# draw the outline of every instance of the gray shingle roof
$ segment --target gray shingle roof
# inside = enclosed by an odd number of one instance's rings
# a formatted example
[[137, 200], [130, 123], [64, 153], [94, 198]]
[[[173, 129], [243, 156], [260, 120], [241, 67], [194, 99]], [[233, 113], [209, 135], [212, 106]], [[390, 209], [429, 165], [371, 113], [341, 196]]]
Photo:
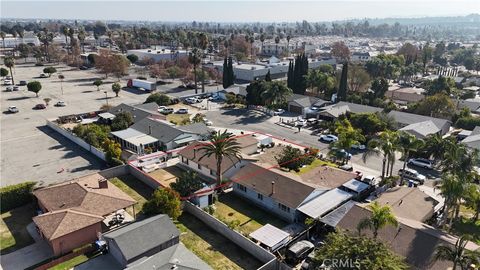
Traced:
[[388, 115], [394, 118], [396, 122], [402, 126], [404, 126], [416, 123], [428, 121], [432, 121], [438, 128], [443, 130], [443, 129], [446, 125], [450, 125], [451, 123], [449, 120], [437, 118], [426, 116], [416, 114], [397, 111], [392, 111], [388, 113]]
[[122, 112], [129, 112], [132, 114], [134, 122], [135, 123], [144, 119], [150, 116], [155, 116], [160, 118], [165, 119], [165, 116], [157, 112], [158, 107], [156, 103], [152, 103], [132, 105], [131, 105], [123, 103], [110, 109], [109, 112], [115, 115], [116, 115]]
[[428, 135], [435, 134], [441, 131], [441, 129], [430, 120], [422, 122], [420, 122], [411, 124], [404, 127], [399, 130], [405, 131], [411, 134], [420, 139], [422, 139], [428, 136]]
[[[180, 126], [173, 126], [169, 124], [149, 118], [146, 118], [142, 120], [135, 123], [131, 128], [156, 138], [161, 142], [166, 144], [170, 142], [179, 136], [185, 133], [189, 133], [203, 135], [207, 136], [210, 132], [210, 129], [206, 125], [202, 123], [195, 123], [190, 125]], [[151, 127], [151, 135], [150, 133], [150, 129]]]
[[178, 237], [180, 233], [173, 223], [167, 215], [159, 215], [137, 222], [133, 223], [114, 231], [107, 233], [103, 235], [108, 242], [113, 241], [115, 242], [127, 261], [140, 255], [170, 240], [170, 239]]
[[292, 94], [287, 100], [287, 102], [291, 103], [295, 103], [295, 105], [300, 106], [305, 108], [313, 106], [319, 106], [323, 105], [329, 102], [315, 97], [297, 94]]

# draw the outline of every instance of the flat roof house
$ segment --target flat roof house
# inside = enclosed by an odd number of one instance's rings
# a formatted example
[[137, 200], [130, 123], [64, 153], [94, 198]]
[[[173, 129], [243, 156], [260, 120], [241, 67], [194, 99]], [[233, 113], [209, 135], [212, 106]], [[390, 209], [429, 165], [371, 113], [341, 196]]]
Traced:
[[55, 255], [63, 254], [81, 246], [85, 244], [94, 242], [97, 238], [98, 234], [102, 232], [102, 223], [106, 217], [117, 211], [134, 205], [136, 201], [109, 182], [99, 174], [95, 173], [70, 181], [56, 185], [40, 189], [34, 191], [33, 194], [37, 199], [39, 208], [44, 213], [32, 218], [41, 236], [47, 240]]
[[166, 120], [166, 116], [158, 112], [158, 105], [152, 101], [151, 103], [141, 104], [128, 104], [122, 103], [110, 109], [108, 112], [114, 115], [124, 112], [128, 112], [132, 115], [134, 124], [135, 123], [142, 120], [148, 117], [160, 120]]
[[183, 50], [173, 50], [166, 48], [162, 48], [158, 49], [147, 49], [129, 50], [128, 49], [127, 54], [133, 54], [137, 56], [140, 61], [148, 60], [152, 60], [156, 62], [168, 60], [176, 60], [182, 58], [188, 57], [188, 55], [187, 51]]
[[329, 103], [329, 102], [316, 97], [297, 94], [294, 94], [287, 98], [288, 106], [288, 111], [294, 113], [300, 114], [304, 116], [310, 113], [311, 114], [315, 114], [318, 112], [310, 109], [312, 108], [310, 107], [315, 107], [319, 108], [323, 107]]

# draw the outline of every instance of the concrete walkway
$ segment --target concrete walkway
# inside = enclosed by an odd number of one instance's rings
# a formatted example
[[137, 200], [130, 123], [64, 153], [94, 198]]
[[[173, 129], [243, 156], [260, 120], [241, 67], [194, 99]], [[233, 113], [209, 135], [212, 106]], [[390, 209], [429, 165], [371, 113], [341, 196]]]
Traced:
[[27, 230], [35, 241], [35, 243], [33, 244], [0, 257], [0, 270], [11, 270], [24, 269], [31, 266], [41, 262], [53, 256], [51, 249], [47, 242], [43, 240], [37, 232], [35, 226], [32, 221], [27, 227]]

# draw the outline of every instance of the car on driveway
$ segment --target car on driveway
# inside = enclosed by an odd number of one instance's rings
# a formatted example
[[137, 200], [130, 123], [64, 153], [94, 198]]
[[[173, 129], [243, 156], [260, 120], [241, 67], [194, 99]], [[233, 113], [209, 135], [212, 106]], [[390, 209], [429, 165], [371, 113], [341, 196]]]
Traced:
[[411, 165], [427, 169], [433, 169], [433, 162], [427, 159], [421, 158], [413, 158], [408, 160], [408, 164]]
[[42, 73], [38, 76], [41, 78], [47, 78], [48, 76], [46, 74]]
[[302, 118], [298, 118], [300, 119], [297, 119], [296, 124], [296, 126], [306, 126], [307, 124], [307, 120]]
[[18, 113], [19, 111], [17, 107], [15, 106], [9, 106], [8, 109], [9, 112], [12, 113]]
[[179, 114], [188, 114], [188, 109], [185, 108], [181, 108], [177, 110], [176, 113]]
[[353, 167], [350, 165], [347, 164], [339, 166], [339, 168], [345, 171], [353, 171]]
[[424, 184], [426, 177], [415, 170], [407, 168], [404, 170], [405, 169], [401, 169], [398, 171], [398, 175], [401, 176], [403, 175], [405, 178], [413, 180], [420, 183], [420, 184]]
[[281, 115], [286, 111], [283, 109], [277, 109], [274, 111], [274, 115]]
[[34, 108], [35, 109], [37, 110], [46, 109], [46, 105], [44, 104], [39, 103], [41, 104], [36, 104]]
[[165, 114], [170, 114], [174, 112], [174, 109], [172, 108], [166, 107], [162, 109], [161, 108], [161, 112], [159, 108], [159, 111], [160, 113]]
[[204, 119], [204, 122], [206, 126], [212, 126], [213, 124], [214, 123], [210, 120], [206, 119]]
[[4, 85], [12, 85], [12, 81], [7, 79], [4, 80]]
[[58, 101], [55, 105], [55, 106], [60, 107], [65, 107], [66, 105], [67, 104], [63, 101]]
[[188, 97], [190, 98], [186, 98], [185, 101], [186, 104], [191, 104], [200, 103], [201, 101], [201, 100], [195, 97]]
[[365, 150], [366, 148], [366, 146], [362, 144], [353, 144], [351, 147], [351, 149], [358, 150]]
[[12, 92], [13, 91], [13, 87], [11, 86], [7, 86], [6, 89], [7, 92]]
[[325, 135], [321, 135], [319, 139], [320, 141], [329, 143], [338, 141], [338, 137], [332, 134], [329, 134]]
[[20, 80], [19, 83], [20, 86], [24, 86], [27, 85], [27, 81], [23, 80]]
[[19, 91], [19, 86], [13, 86], [13, 91]]

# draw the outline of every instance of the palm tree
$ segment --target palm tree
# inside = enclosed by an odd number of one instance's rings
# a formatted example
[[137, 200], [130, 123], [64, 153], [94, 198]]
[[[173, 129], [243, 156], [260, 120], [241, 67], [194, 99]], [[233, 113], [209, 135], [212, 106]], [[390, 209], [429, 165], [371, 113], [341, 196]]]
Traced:
[[276, 50], [276, 54], [278, 57], [278, 45], [280, 41], [280, 37], [278, 36], [275, 37]]
[[395, 150], [399, 147], [397, 146], [398, 138], [398, 133], [394, 131], [385, 131], [380, 134], [380, 136], [369, 141], [367, 148], [362, 157], [364, 163], [365, 161], [372, 156], [383, 156], [382, 175], [382, 180], [388, 175], [390, 168], [390, 175], [393, 168], [393, 164], [395, 160]]
[[0, 31], [0, 38], [2, 39], [3, 47], [4, 52], [5, 50], [5, 43], [6, 33], [2, 31]]
[[287, 49], [288, 55], [290, 53], [289, 48], [289, 43], [291, 39], [291, 36], [289, 35], [288, 34], [286, 38], [287, 40]]
[[199, 149], [202, 151], [202, 155], [199, 159], [199, 161], [206, 157], [210, 158], [213, 154], [216, 160], [216, 182], [217, 186], [220, 186], [222, 181], [222, 164], [225, 157], [234, 163], [236, 161], [240, 162], [242, 158], [240, 152], [241, 149], [239, 144], [233, 134], [226, 131], [225, 129], [222, 133], [219, 129], [219, 131], [212, 133], [211, 137], [208, 143], [201, 145]]
[[[404, 160], [403, 165], [403, 170], [405, 170], [408, 160], [412, 151], [416, 151], [421, 148], [424, 144], [424, 142], [423, 141], [418, 139], [414, 136], [410, 134], [405, 132], [401, 132], [399, 135], [399, 150], [402, 152]], [[403, 185], [404, 175], [405, 174], [401, 174], [400, 183], [400, 185]]]
[[[441, 194], [445, 199], [442, 224], [445, 225], [450, 215], [450, 210], [457, 208], [464, 192], [465, 187], [461, 180], [458, 176], [450, 173], [444, 173], [442, 176], [442, 183], [440, 188]], [[449, 223], [450, 229], [452, 224], [455, 217], [451, 217]]]
[[287, 102], [287, 98], [291, 95], [292, 95], [293, 91], [285, 85], [285, 83], [278, 81], [273, 81], [269, 83], [264, 84], [266, 85], [266, 89], [261, 95], [262, 99], [271, 106], [280, 105], [284, 104]]
[[382, 206], [376, 201], [375, 201], [368, 206], [372, 213], [370, 217], [362, 219], [357, 226], [357, 229], [360, 235], [362, 230], [368, 228], [372, 230], [374, 238], [376, 239], [378, 235], [378, 231], [382, 228], [388, 225], [391, 225], [397, 227], [398, 223], [392, 211], [390, 206], [386, 205]]
[[197, 71], [197, 66], [199, 63], [200, 65], [202, 52], [197, 48], [193, 48], [189, 54], [189, 59], [188, 57], [189, 62], [193, 64], [194, 74], [195, 92], [196, 95], [198, 93], [197, 82], [197, 74], [196, 69]]
[[458, 265], [461, 269], [467, 269], [468, 264], [476, 257], [474, 256], [480, 256], [477, 252], [472, 252], [466, 249], [466, 245], [468, 244], [470, 238], [468, 235], [464, 235], [456, 240], [455, 246], [451, 246], [443, 245], [437, 246], [435, 255], [434, 259], [435, 261], [440, 260], [449, 261], [453, 262], [453, 270], [456, 270]]
[[261, 34], [259, 40], [260, 38], [261, 44], [262, 55], [263, 53], [264, 55], [264, 47], [265, 35], [263, 34]]
[[434, 159], [434, 161], [437, 161], [443, 159], [443, 156], [445, 151], [445, 147], [448, 142], [448, 139], [443, 139], [441, 135], [437, 133], [436, 134], [430, 135], [425, 139], [424, 140], [425, 143], [423, 149], [422, 149], [426, 156], [430, 158], [430, 157]]
[[[209, 41], [207, 35], [204, 33], [200, 33], [198, 36], [198, 43], [199, 47], [202, 51], [202, 58], [203, 56], [203, 52], [207, 49]], [[202, 77], [202, 93], [205, 93], [205, 76], [203, 64], [201, 65]]]
[[11, 77], [12, 77], [12, 84], [15, 84], [14, 79], [14, 77], [12, 71], [12, 67], [16, 66], [15, 65], [15, 62], [14, 57], [10, 56], [9, 57], [5, 57], [4, 60], [4, 65], [9, 68]]
[[62, 96], [64, 92], [63, 89], [63, 81], [65, 78], [66, 77], [62, 74], [59, 74], [58, 77], [59, 81], [60, 80], [61, 84], [61, 88]]
[[81, 27], [78, 32], [77, 37], [79, 39], [81, 47], [82, 47], [82, 52], [85, 53], [85, 42], [86, 36], [85, 29], [82, 27]]

